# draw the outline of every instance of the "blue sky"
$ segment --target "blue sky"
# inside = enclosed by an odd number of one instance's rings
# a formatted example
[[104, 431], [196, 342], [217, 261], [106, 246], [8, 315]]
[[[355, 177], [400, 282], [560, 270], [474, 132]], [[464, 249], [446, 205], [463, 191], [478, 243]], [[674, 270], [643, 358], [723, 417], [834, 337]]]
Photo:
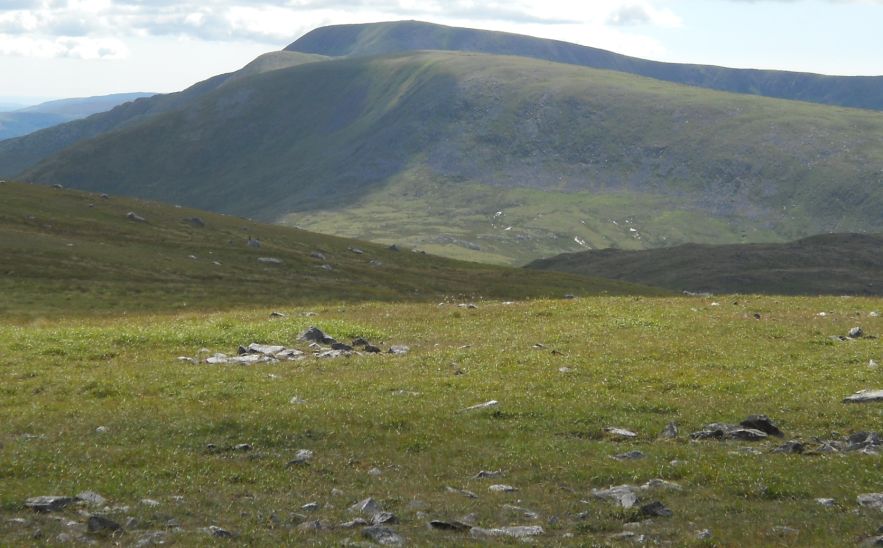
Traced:
[[656, 60], [839, 74], [883, 75], [883, 0], [596, 0], [589, 2], [554, 0], [511, 0], [503, 2], [466, 0], [55, 0], [0, 0], [0, 72], [4, 75], [0, 101], [86, 96], [131, 91], [173, 92], [215, 74], [235, 70], [263, 52], [280, 49], [311, 29], [323, 25], [405, 19], [416, 19], [452, 25], [508, 31], [564, 40]]

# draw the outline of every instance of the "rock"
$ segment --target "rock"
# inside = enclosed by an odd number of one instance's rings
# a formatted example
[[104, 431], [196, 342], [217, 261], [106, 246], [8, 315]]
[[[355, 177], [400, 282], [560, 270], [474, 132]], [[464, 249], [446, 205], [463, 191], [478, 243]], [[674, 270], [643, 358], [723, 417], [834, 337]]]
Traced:
[[562, 367], [557, 370], [561, 373], [565, 374], [570, 373], [574, 371], [572, 368], [566, 367]]
[[368, 353], [381, 353], [381, 349], [375, 346], [369, 344], [364, 346], [363, 350]]
[[446, 486], [446, 491], [449, 493], [459, 494], [468, 498], [477, 499], [478, 495], [471, 491], [460, 489], [455, 488], [450, 486]]
[[883, 390], [862, 390], [850, 396], [846, 397], [843, 401], [843, 403], [863, 403], [883, 401]]
[[860, 327], [852, 327], [848, 332], [847, 337], [853, 339], [861, 338], [864, 334], [863, 329]]
[[659, 501], [656, 501], [640, 506], [640, 514], [647, 517], [670, 517], [674, 514], [671, 510], [664, 506], [664, 504]]
[[861, 546], [864, 547], [883, 546], [883, 536], [870, 537], [872, 538], [867, 539], [861, 543]]
[[314, 455], [313, 451], [305, 449], [299, 449], [296, 453], [293, 459], [288, 462], [286, 466], [303, 465], [308, 464]]
[[255, 343], [250, 343], [243, 353], [259, 354], [271, 356], [284, 352], [286, 348], [280, 345], [266, 345]]
[[57, 496], [39, 496], [37, 497], [28, 498], [25, 503], [25, 506], [35, 511], [41, 512], [58, 511], [69, 505], [77, 502], [77, 497]]
[[102, 505], [106, 503], [106, 499], [99, 494], [91, 491], [80, 492], [76, 497], [77, 499], [91, 505]]
[[248, 247], [257, 249], [261, 247], [261, 241], [257, 239], [253, 239], [249, 237], [247, 240], [247, 244], [246, 244]]
[[106, 517], [99, 515], [92, 515], [88, 518], [87, 525], [87, 531], [90, 533], [111, 533], [120, 530], [121, 528], [120, 524]]
[[722, 423], [714, 423], [704, 426], [703, 430], [691, 433], [691, 439], [696, 440], [715, 439], [726, 440], [759, 441], [767, 438], [767, 434], [763, 431], [752, 428], [745, 428], [733, 425]]
[[627, 439], [637, 438], [637, 434], [633, 432], [623, 428], [610, 426], [611, 427], [605, 427], [603, 431], [613, 437]]
[[348, 250], [355, 254], [361, 255], [364, 254], [364, 250], [355, 247], [352, 247], [348, 248]]
[[870, 359], [868, 365], [869, 368], [873, 369], [877, 368], [879, 364], [873, 359]]
[[571, 300], [575, 299], [575, 295], [569, 293], [564, 295], [564, 299], [567, 300]]
[[200, 228], [205, 227], [205, 223], [203, 219], [199, 217], [190, 217], [182, 219], [182, 221], [191, 225], [195, 227]]
[[632, 508], [638, 501], [637, 488], [630, 485], [621, 485], [604, 489], [592, 489], [592, 495], [596, 498], [615, 502], [625, 509]]
[[772, 436], [780, 437], [784, 437], [784, 433], [765, 415], [751, 415], [740, 423], [743, 428], [758, 430]]
[[805, 450], [805, 445], [798, 441], [790, 441], [772, 450], [773, 453], [796, 454], [802, 454]]
[[518, 490], [518, 489], [510, 485], [502, 484], [495, 484], [488, 487], [489, 491], [494, 492], [514, 492]]
[[665, 427], [660, 435], [661, 438], [666, 439], [676, 439], [679, 435], [678, 428], [675, 422], [669, 422]]
[[833, 507], [837, 504], [836, 503], [835, 499], [831, 498], [816, 498], [815, 501], [818, 504], [825, 507]]
[[483, 403], [476, 404], [472, 406], [465, 408], [464, 411], [468, 411], [485, 409], [496, 406], [500, 403], [496, 400], [490, 400]]
[[374, 499], [369, 497], [358, 502], [352, 505], [349, 509], [350, 512], [364, 514], [372, 516], [383, 511], [381, 506]]
[[331, 345], [332, 350], [343, 351], [344, 351], [348, 352], [353, 351], [353, 347], [344, 343], [336, 342], [332, 342]]
[[351, 529], [359, 527], [365, 527], [371, 525], [368, 521], [362, 518], [356, 518], [348, 522], [340, 523], [340, 527], [346, 529]]
[[153, 499], [145, 498], [140, 500], [140, 504], [144, 506], [155, 508], [155, 507], [159, 507], [161, 503], [158, 501]]
[[162, 531], [150, 531], [141, 535], [134, 544], [134, 548], [144, 548], [149, 546], [164, 545], [168, 543], [168, 534]]
[[536, 512], [525, 508], [514, 505], [508, 504], [504, 504], [501, 508], [505, 511], [519, 514], [526, 519], [532, 520], [536, 520], [540, 519], [540, 515]]
[[195, 365], [198, 363], [197, 360], [191, 357], [185, 356], [180, 356], [176, 358], [179, 361], [189, 363]]
[[463, 303], [456, 305], [460, 308], [467, 309], [475, 309], [479, 308], [473, 303]]
[[270, 264], [279, 265], [284, 263], [281, 259], [274, 257], [258, 257], [257, 260], [259, 263], [266, 264]]
[[381, 469], [377, 467], [372, 467], [372, 468], [368, 470], [367, 474], [374, 477], [378, 477], [382, 475], [382, 473], [383, 473]]
[[473, 477], [477, 479], [490, 478], [495, 478], [502, 477], [504, 473], [500, 470], [492, 471], [481, 470]]
[[329, 345], [337, 341], [326, 334], [318, 328], [313, 326], [309, 328], [305, 331], [299, 334], [298, 339], [300, 340], [320, 343]]
[[622, 461], [629, 460], [635, 460], [644, 458], [645, 454], [640, 451], [634, 450], [628, 452], [612, 456], [613, 459]]
[[883, 511], [883, 493], [868, 493], [866, 494], [862, 494], [857, 497], [857, 501], [859, 505], [865, 508], [869, 508]]
[[658, 479], [651, 479], [639, 488], [642, 490], [655, 490], [659, 489], [662, 490], [681, 491], [681, 487], [678, 483], [656, 478]]
[[399, 252], [400, 250], [400, 248], [395, 244], [393, 244], [388, 247], [389, 252], [390, 251], [395, 252]]
[[127, 219], [131, 221], [145, 223], [146, 219], [135, 213], [131, 211], [129, 211], [126, 215]]
[[708, 529], [702, 529], [704, 530], [697, 531], [695, 535], [695, 539], [702, 541], [711, 539], [712, 535], [712, 532]]
[[867, 316], [877, 318], [875, 317], [880, 317], [880, 312], [876, 311], [871, 311]]
[[62, 190], [60, 189], [64, 189], [63, 185], [59, 184], [54, 184], [53, 183], [52, 188]]
[[790, 536], [799, 534], [799, 530], [791, 527], [785, 526], [775, 526], [771, 528], [770, 532], [775, 535], [780, 536]]
[[253, 450], [253, 446], [251, 444], [247, 443], [242, 443], [232, 446], [235, 451], [247, 452]]
[[317, 511], [320, 507], [318, 503], [314, 502], [310, 502], [301, 506], [301, 510], [308, 512], [312, 512]]
[[408, 346], [400, 345], [395, 345], [389, 349], [388, 353], [395, 355], [404, 355], [409, 353], [410, 349]]
[[320, 531], [326, 528], [326, 525], [322, 521], [318, 520], [307, 520], [297, 526], [298, 531], [313, 532]]
[[313, 258], [323, 261], [327, 260], [326, 255], [320, 252], [316, 251], [310, 253], [310, 257]]
[[515, 538], [524, 539], [535, 536], [543, 535], [545, 532], [541, 526], [511, 526], [507, 527], [487, 529], [476, 527], [470, 528], [470, 535], [476, 539], [506, 536]]
[[101, 193], [103, 194], [100, 194], [100, 198], [105, 200], [109, 199], [109, 195], [105, 193]]
[[387, 512], [379, 512], [373, 516], [371, 521], [372, 525], [395, 524], [399, 522], [398, 518], [393, 513]]
[[235, 537], [235, 534], [229, 531], [217, 526], [211, 525], [204, 530], [213, 537], [230, 539]]
[[766, 433], [752, 428], [737, 428], [726, 434], [726, 439], [732, 439], [746, 441], [759, 441], [767, 438], [768, 437]]
[[404, 539], [393, 530], [387, 527], [377, 526], [370, 527], [367, 527], [362, 530], [362, 535], [379, 544], [386, 545], [400, 545], [404, 543]]
[[460, 521], [453, 521], [433, 520], [428, 523], [430, 528], [438, 530], [449, 531], [465, 531], [470, 529], [473, 527]]

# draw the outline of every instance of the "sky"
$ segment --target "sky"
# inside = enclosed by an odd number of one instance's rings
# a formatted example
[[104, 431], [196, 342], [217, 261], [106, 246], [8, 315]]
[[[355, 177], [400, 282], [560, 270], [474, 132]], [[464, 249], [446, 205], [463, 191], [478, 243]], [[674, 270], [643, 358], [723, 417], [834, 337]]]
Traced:
[[511, 0], [507, 1], [445, 0], [0, 0], [0, 102], [32, 104], [50, 98], [79, 97], [125, 92], [174, 92], [214, 75], [238, 69], [262, 53], [281, 49], [311, 29], [325, 25], [413, 19], [450, 25], [512, 32], [562, 40], [653, 60], [850, 75], [883, 75], [883, 0]]

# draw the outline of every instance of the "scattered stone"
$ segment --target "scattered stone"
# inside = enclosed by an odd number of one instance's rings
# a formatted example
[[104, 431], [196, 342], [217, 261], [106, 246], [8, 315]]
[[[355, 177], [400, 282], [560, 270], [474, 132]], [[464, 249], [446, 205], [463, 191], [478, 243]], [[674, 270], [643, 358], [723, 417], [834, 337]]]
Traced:
[[806, 449], [804, 444], [798, 441], [790, 441], [772, 450], [773, 453], [796, 454], [802, 454]]
[[288, 462], [286, 466], [303, 465], [308, 464], [314, 455], [313, 451], [306, 449], [299, 449], [296, 453], [293, 459]]
[[873, 369], [877, 368], [879, 364], [873, 359], [870, 359], [868, 365], [869, 368]]
[[399, 522], [398, 518], [393, 513], [387, 512], [379, 512], [373, 516], [371, 521], [372, 525], [395, 524]]
[[464, 411], [469, 411], [485, 409], [497, 406], [499, 402], [496, 400], [490, 400], [483, 403], [476, 404], [472, 406], [465, 408]]
[[381, 353], [381, 349], [378, 347], [368, 344], [363, 347], [363, 350], [368, 353]]
[[698, 540], [702, 541], [711, 539], [712, 535], [712, 532], [708, 529], [705, 529], [698, 531], [695, 536], [697, 540]]
[[180, 356], [176, 358], [179, 361], [189, 363], [195, 365], [198, 363], [197, 360], [191, 357], [185, 356]]
[[58, 511], [71, 504], [77, 502], [77, 498], [64, 496], [40, 496], [26, 499], [25, 506], [35, 511], [41, 512]]
[[258, 257], [257, 260], [260, 263], [266, 264], [270, 264], [279, 265], [284, 263], [281, 259], [274, 257]]
[[395, 244], [393, 244], [388, 247], [389, 252], [390, 251], [395, 252], [399, 252], [400, 250], [400, 248]]
[[487, 529], [476, 527], [470, 528], [470, 535], [474, 538], [486, 538], [506, 536], [514, 538], [524, 539], [535, 536], [543, 535], [545, 532], [541, 526], [513, 526], [507, 527]]
[[818, 504], [825, 507], [833, 507], [837, 504], [836, 503], [835, 499], [831, 498], [816, 498], [815, 500], [817, 504]]
[[260, 240], [249, 237], [246, 244], [248, 247], [257, 249], [261, 247], [261, 243]]
[[403, 355], [407, 354], [410, 350], [409, 346], [399, 345], [395, 345], [389, 349], [388, 353], [395, 355]]
[[164, 545], [168, 543], [168, 534], [162, 531], [149, 531], [140, 536], [133, 546], [136, 548], [144, 548], [149, 546]]
[[881, 439], [879, 434], [875, 432], [857, 432], [848, 436], [846, 440], [848, 444], [846, 448], [847, 452], [858, 451], [866, 449], [875, 449], [881, 445]]
[[677, 483], [661, 479], [655, 478], [650, 480], [640, 487], [641, 490], [654, 490], [659, 489], [663, 490], [680, 491], [682, 490], [681, 486]]
[[359, 527], [365, 527], [371, 525], [368, 521], [362, 518], [356, 518], [348, 522], [340, 523], [340, 527], [346, 529], [353, 529]]
[[429, 522], [429, 528], [446, 531], [455, 531], [457, 532], [469, 530], [473, 527], [460, 521], [453, 521], [433, 520]]
[[864, 334], [863, 330], [862, 328], [857, 326], [852, 328], [848, 331], [847, 337], [851, 339], [856, 339], [861, 338]]
[[235, 534], [229, 531], [214, 525], [212, 525], [204, 529], [206, 532], [212, 536], [218, 538], [224, 538], [229, 539], [235, 537]]
[[53, 183], [52, 188], [62, 190], [60, 189], [64, 189], [63, 185], [59, 184], [54, 184]]
[[126, 215], [127, 219], [135, 222], [139, 222], [143, 223], [146, 222], [146, 219], [135, 213], [131, 211], [129, 211]]
[[488, 487], [489, 491], [494, 492], [514, 492], [518, 490], [518, 489], [510, 485], [502, 484], [495, 484]]
[[567, 300], [571, 300], [575, 299], [575, 295], [569, 293], [564, 295], [564, 299]]
[[678, 428], [675, 422], [669, 422], [665, 427], [661, 433], [660, 437], [664, 439], [676, 439], [679, 433]]
[[457, 305], [459, 308], [470, 309], [475, 309], [479, 308], [473, 303], [462, 303]]
[[151, 507], [156, 507], [160, 506], [160, 502], [156, 500], [147, 498], [145, 498], [140, 500], [140, 504], [144, 506]]
[[880, 317], [880, 312], [876, 311], [872, 311], [868, 314], [870, 318], [871, 317], [875, 317], [873, 318]]
[[565, 374], [570, 373], [574, 371], [572, 368], [566, 367], [562, 367], [557, 370], [561, 373]]
[[234, 445], [233, 449], [236, 451], [247, 452], [253, 450], [253, 446], [251, 444], [247, 443], [242, 443]]
[[310, 502], [301, 506], [301, 510], [303, 510], [307, 512], [312, 512], [317, 511], [320, 507], [318, 503], [314, 502]]
[[670, 517], [674, 514], [671, 510], [664, 506], [664, 504], [659, 501], [655, 501], [640, 507], [640, 512], [643, 516], [650, 517]]
[[284, 313], [276, 311], [272, 311], [269, 316], [272, 318], [284, 318], [288, 316]]
[[857, 501], [859, 505], [865, 508], [869, 508], [883, 511], [883, 493], [869, 493], [867, 494], [862, 494], [857, 497]]
[[774, 424], [770, 418], [765, 415], [751, 415], [740, 423], [740, 426], [749, 429], [758, 430], [772, 436], [780, 437], [784, 437], [784, 433]]
[[374, 477], [379, 477], [382, 475], [382, 471], [380, 468], [376, 467], [372, 467], [372, 468], [368, 470], [367, 474]]
[[714, 439], [725, 440], [758, 441], [768, 438], [767, 434], [763, 431], [752, 428], [744, 428], [739, 426], [721, 423], [714, 423], [704, 426], [703, 430], [691, 433], [691, 439], [696, 440]]
[[348, 250], [355, 254], [361, 255], [365, 253], [364, 252], [362, 249], [354, 247], [349, 247]]
[[333, 342], [331, 345], [332, 350], [342, 351], [349, 352], [353, 351], [353, 347], [344, 343], [337, 342]]
[[369, 497], [352, 505], [349, 509], [350, 512], [370, 515], [374, 515], [383, 511], [381, 506], [372, 498]]
[[596, 498], [615, 502], [625, 509], [632, 508], [638, 501], [637, 488], [630, 485], [621, 485], [604, 489], [592, 489], [592, 495]]
[[329, 345], [337, 341], [326, 334], [318, 328], [313, 326], [309, 328], [305, 331], [299, 334], [298, 339], [300, 340], [320, 343]]
[[637, 437], [637, 434], [624, 428], [616, 427], [606, 427], [602, 430], [613, 437], [628, 439], [632, 439]]
[[391, 528], [379, 526], [374, 526], [370, 527], [367, 527], [362, 530], [362, 535], [367, 538], [379, 544], [386, 545], [400, 545], [404, 543], [404, 538], [399, 535], [393, 530]]
[[205, 223], [203, 219], [199, 217], [190, 217], [182, 219], [182, 221], [191, 225], [195, 227], [200, 228], [205, 227]]
[[320, 252], [316, 251], [312, 252], [311, 251], [310, 257], [313, 258], [324, 261], [326, 260], [326, 255]]
[[883, 546], [883, 536], [878, 536], [867, 539], [861, 543], [861, 546], [866, 547]]
[[457, 489], [450, 486], [446, 486], [446, 491], [450, 493], [458, 494], [472, 499], [477, 499], [478, 495], [471, 491], [466, 490], [462, 489]]
[[644, 458], [645, 454], [637, 450], [633, 450], [628, 452], [612, 456], [611, 458], [622, 461], [629, 460], [635, 460]]
[[505, 474], [500, 470], [493, 471], [481, 470], [473, 477], [477, 479], [490, 478], [496, 478], [501, 477]]
[[785, 526], [775, 526], [771, 528], [771, 533], [775, 535], [782, 536], [790, 536], [799, 534], [799, 530], [791, 527]]
[[532, 520], [536, 520], [540, 519], [540, 515], [536, 512], [525, 508], [514, 505], [505, 504], [501, 507], [505, 511], [519, 514], [526, 519]]
[[76, 498], [91, 505], [102, 505], [106, 503], [106, 499], [99, 494], [91, 491], [86, 491], [78, 494]]
[[99, 515], [92, 515], [88, 518], [87, 525], [87, 531], [90, 533], [112, 533], [121, 529], [120, 524], [106, 517]]
[[883, 390], [861, 390], [850, 396], [846, 397], [843, 401], [843, 403], [862, 403], [883, 401]]

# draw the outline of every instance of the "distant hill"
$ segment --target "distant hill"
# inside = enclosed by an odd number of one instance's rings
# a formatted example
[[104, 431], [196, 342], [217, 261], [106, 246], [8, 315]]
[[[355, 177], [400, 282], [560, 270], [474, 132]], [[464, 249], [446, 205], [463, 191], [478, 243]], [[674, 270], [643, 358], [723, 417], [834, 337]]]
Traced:
[[[358, 300], [386, 300], [435, 301], [448, 297], [465, 299], [494, 298], [561, 297], [565, 294], [661, 294], [659, 289], [565, 274], [533, 272], [461, 262], [402, 249], [396, 252], [385, 246], [333, 237], [165, 204], [42, 186], [3, 182], [0, 191], [0, 314], [27, 312], [28, 316], [47, 312], [71, 314], [109, 309], [120, 310], [216, 309], [235, 305], [280, 306], [296, 303], [329, 303]], [[259, 248], [248, 245], [249, 239], [259, 240]]]
[[515, 265], [563, 252], [610, 247], [637, 249], [689, 242], [726, 243], [785, 240], [822, 232], [879, 232], [883, 224], [883, 113], [712, 91], [615, 72], [525, 58], [461, 52], [414, 52], [374, 57], [357, 57], [308, 63], [185, 91], [191, 98], [168, 96], [138, 101], [87, 120], [93, 126], [142, 106], [180, 99], [179, 106], [118, 124], [115, 129], [67, 148], [22, 174], [26, 180], [151, 198], [388, 243], [397, 242], [460, 258]]
[[284, 67], [324, 59], [323, 56], [290, 52], [272, 52], [257, 58], [239, 71], [216, 76], [196, 84], [180, 92], [144, 97], [90, 117], [38, 131], [17, 138], [0, 141], [0, 176], [10, 177], [71, 145], [90, 139], [113, 129], [124, 126], [154, 115], [185, 107], [201, 96], [237, 79]]
[[507, 33], [446, 26], [416, 21], [400, 21], [379, 23], [326, 26], [311, 31], [285, 49], [334, 56], [374, 55], [419, 50], [450, 50], [521, 56], [630, 73], [667, 81], [717, 90], [868, 109], [883, 110], [883, 76], [834, 76], [771, 70], [735, 69], [713, 66], [657, 62], [627, 56], [599, 49], [559, 41]]
[[649, 284], [674, 290], [721, 293], [747, 293], [795, 295], [835, 294], [854, 295], [883, 295], [883, 234], [833, 234], [816, 236], [784, 244], [712, 245], [689, 244], [669, 248], [638, 251], [627, 251], [611, 249], [567, 254], [535, 261], [527, 265], [527, 269], [567, 272]]
[[102, 96], [56, 100], [8, 112], [0, 112], [0, 140], [26, 135], [35, 131], [86, 117], [96, 113], [107, 111], [118, 105], [140, 98], [154, 95], [149, 93], [125, 93]]

